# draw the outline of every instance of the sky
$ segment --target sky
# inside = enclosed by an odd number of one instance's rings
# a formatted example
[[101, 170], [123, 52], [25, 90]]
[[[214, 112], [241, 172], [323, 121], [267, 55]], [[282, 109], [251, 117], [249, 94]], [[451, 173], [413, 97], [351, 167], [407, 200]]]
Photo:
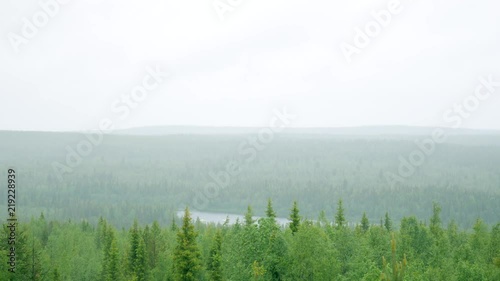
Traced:
[[[188, 125], [205, 126], [267, 126], [275, 111], [285, 109], [297, 116], [290, 127], [334, 127], [396, 125], [446, 127], [459, 124], [450, 120], [461, 118], [460, 127], [478, 129], [500, 129], [500, 87], [496, 81], [500, 81], [500, 2], [492, 0], [466, 1], [426, 0], [353, 1], [251, 0], [148, 0], [140, 1], [118, 0], [58, 0], [25, 1], [8, 0], [0, 2], [0, 130], [72, 131], [98, 129], [102, 119], [112, 120], [115, 129], [148, 126]], [[480, 81], [490, 81], [490, 89]], [[475, 95], [478, 87], [483, 99]]]

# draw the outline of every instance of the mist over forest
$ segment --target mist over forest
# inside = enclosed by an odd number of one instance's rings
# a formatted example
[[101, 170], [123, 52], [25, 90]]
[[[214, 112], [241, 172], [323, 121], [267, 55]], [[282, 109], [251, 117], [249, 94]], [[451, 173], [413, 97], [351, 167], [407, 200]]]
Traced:
[[[81, 163], [73, 168], [66, 160], [71, 150], [77, 155], [76, 147], [79, 142], [87, 139], [83, 133], [1, 132], [3, 157], [0, 164], [22, 167], [18, 176], [24, 186], [19, 191], [23, 196], [19, 204], [23, 211], [21, 218], [28, 219], [43, 212], [48, 217], [59, 220], [86, 219], [95, 223], [101, 215], [118, 226], [127, 226], [135, 217], [148, 224], [156, 220], [164, 224], [169, 223], [176, 212], [187, 206], [199, 211], [242, 214], [249, 204], [262, 211], [267, 199], [272, 197], [278, 216], [287, 217], [290, 202], [299, 199], [303, 216], [315, 220], [323, 210], [328, 218], [333, 216], [336, 202], [341, 198], [349, 211], [345, 214], [349, 222], [356, 223], [364, 211], [375, 224], [389, 211], [396, 221], [407, 215], [415, 215], [424, 221], [429, 216], [433, 202], [439, 202], [443, 208], [443, 220], [447, 223], [453, 219], [462, 227], [470, 228], [478, 217], [491, 224], [498, 221], [500, 190], [500, 134], [495, 131], [456, 131], [442, 144], [438, 144], [422, 165], [415, 168], [414, 174], [407, 177], [398, 177], [402, 158], [419, 148], [415, 143], [430, 137], [431, 128], [370, 128], [328, 129], [297, 129], [278, 134], [271, 143], [256, 147], [246, 140], [258, 139], [257, 129], [205, 128], [152, 128], [144, 128], [104, 135], [101, 144], [93, 149], [89, 155], [81, 157]], [[196, 204], [200, 193], [205, 193], [204, 187], [212, 182], [219, 186], [217, 196]], [[233, 160], [242, 172], [230, 178], [225, 186], [220, 184], [227, 165]]]

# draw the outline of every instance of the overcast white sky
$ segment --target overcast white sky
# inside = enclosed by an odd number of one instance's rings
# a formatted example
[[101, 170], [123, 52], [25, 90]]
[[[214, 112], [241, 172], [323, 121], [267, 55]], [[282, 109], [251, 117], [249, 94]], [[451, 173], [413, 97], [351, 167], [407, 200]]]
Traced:
[[[43, 11], [38, 1], [5, 0], [0, 3], [0, 130], [74, 130], [97, 129], [100, 119], [107, 118], [114, 120], [117, 128], [158, 125], [260, 126], [266, 126], [274, 108], [286, 107], [299, 116], [293, 127], [325, 127], [379, 125], [447, 126], [442, 117], [444, 112], [474, 93], [480, 77], [491, 75], [500, 82], [500, 1], [401, 0], [402, 9], [379, 34], [348, 63], [339, 46], [343, 41], [352, 45], [356, 27], [363, 29], [372, 18], [370, 11], [386, 9], [388, 1], [342, 1], [244, 0], [221, 21], [213, 6], [213, 0], [147, 0], [139, 1], [117, 0], [74, 0], [62, 6], [55, 15], [15, 52], [10, 40], [12, 32], [21, 36], [25, 17], [32, 21], [33, 16]], [[147, 67], [157, 66], [169, 71], [170, 76], [124, 119], [111, 110], [113, 102], [142, 83]], [[500, 129], [500, 87], [478, 107], [464, 122], [463, 128]]]

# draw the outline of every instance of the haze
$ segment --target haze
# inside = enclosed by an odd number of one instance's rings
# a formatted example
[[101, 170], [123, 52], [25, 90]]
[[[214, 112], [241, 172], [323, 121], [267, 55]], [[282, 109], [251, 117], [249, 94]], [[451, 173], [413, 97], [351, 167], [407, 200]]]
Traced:
[[[23, 27], [23, 17], [30, 19], [40, 8], [38, 1], [1, 1], [0, 13], [0, 130], [64, 131], [97, 129], [101, 118], [117, 115], [112, 109], [113, 103], [142, 83], [148, 68], [158, 67], [170, 74], [127, 116], [116, 123], [117, 128], [173, 125], [266, 127], [274, 109], [286, 107], [298, 116], [292, 127], [336, 127], [380, 125], [451, 126], [443, 120], [444, 112], [474, 93], [481, 77], [492, 76], [494, 81], [500, 81], [500, 20], [498, 13], [500, 6], [497, 1], [454, 2], [448, 1], [401, 1], [402, 9], [380, 33], [348, 63], [339, 46], [344, 42], [352, 45], [356, 27], [363, 29], [372, 18], [370, 12], [386, 9], [388, 1], [243, 1], [221, 21], [211, 1], [72, 1], [60, 7], [60, 11], [25, 44], [16, 52], [9, 38], [10, 33], [20, 34]], [[483, 129], [500, 129], [500, 87], [496, 92], [478, 106], [462, 124], [462, 128]]]

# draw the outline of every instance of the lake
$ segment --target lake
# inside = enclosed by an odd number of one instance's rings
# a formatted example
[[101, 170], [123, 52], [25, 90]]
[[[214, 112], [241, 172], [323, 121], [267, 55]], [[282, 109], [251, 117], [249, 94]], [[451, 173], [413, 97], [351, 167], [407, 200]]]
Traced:
[[[218, 223], [223, 224], [226, 220], [226, 218], [229, 218], [229, 224], [234, 224], [238, 218], [241, 223], [245, 222], [244, 221], [244, 216], [242, 215], [224, 213], [212, 212], [190, 211], [192, 217], [194, 221], [198, 218], [205, 223], [213, 223], [217, 224]], [[281, 218], [277, 217], [276, 221], [281, 225], [289, 223], [289, 220], [285, 218]], [[180, 218], [182, 218], [184, 214], [184, 210], [179, 210], [176, 215]], [[257, 221], [260, 217], [254, 215], [253, 219]]]

